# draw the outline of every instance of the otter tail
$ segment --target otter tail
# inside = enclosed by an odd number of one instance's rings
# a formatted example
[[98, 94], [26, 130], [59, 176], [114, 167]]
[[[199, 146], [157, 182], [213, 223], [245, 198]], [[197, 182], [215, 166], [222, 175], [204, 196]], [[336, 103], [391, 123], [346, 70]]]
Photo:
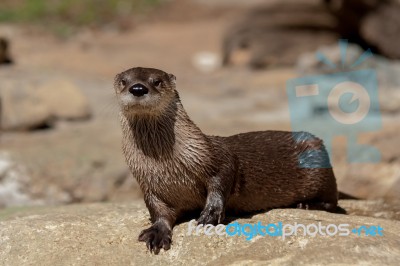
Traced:
[[339, 190], [338, 194], [338, 198], [339, 200], [344, 199], [360, 200], [362, 199], [360, 198], [358, 198], [356, 197], [343, 192], [340, 192]]

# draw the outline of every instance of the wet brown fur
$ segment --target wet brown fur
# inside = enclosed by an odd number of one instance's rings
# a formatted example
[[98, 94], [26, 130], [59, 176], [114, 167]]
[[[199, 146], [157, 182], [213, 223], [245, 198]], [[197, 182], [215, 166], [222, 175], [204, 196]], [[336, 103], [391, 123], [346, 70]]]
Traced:
[[[121, 120], [123, 136], [123, 150], [126, 160], [144, 195], [144, 199], [149, 210], [153, 225], [141, 233], [139, 240], [146, 242], [148, 248], [157, 254], [161, 248], [170, 249], [172, 229], [177, 219], [189, 211], [202, 210], [198, 222], [215, 224], [223, 221], [225, 212], [246, 213], [280, 207], [297, 207], [335, 211], [337, 204], [337, 194], [336, 183], [332, 168], [300, 168], [299, 157], [303, 152], [310, 150], [321, 150], [323, 158], [307, 157], [307, 160], [314, 160], [317, 164], [322, 160], [329, 163], [329, 159], [321, 141], [310, 134], [302, 132], [297, 133], [278, 131], [249, 132], [228, 137], [207, 136], [189, 118], [182, 105], [175, 87], [175, 77], [160, 70], [144, 68], [132, 68], [118, 75], [115, 80], [115, 88], [121, 107]], [[127, 88], [138, 82], [149, 88], [149, 94], [140, 99], [137, 104], [134, 97], [129, 95]], [[154, 80], [162, 80], [162, 84], [157, 87], [153, 85]]]

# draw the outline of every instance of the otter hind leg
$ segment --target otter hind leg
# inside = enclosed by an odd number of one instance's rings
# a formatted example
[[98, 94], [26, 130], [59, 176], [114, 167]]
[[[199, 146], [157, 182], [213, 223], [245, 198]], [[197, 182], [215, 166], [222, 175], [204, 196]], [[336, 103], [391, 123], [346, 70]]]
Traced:
[[337, 210], [337, 203], [312, 201], [307, 201], [309, 202], [301, 202], [296, 205], [296, 208], [300, 209], [311, 210], [321, 210], [329, 212], [336, 212]]

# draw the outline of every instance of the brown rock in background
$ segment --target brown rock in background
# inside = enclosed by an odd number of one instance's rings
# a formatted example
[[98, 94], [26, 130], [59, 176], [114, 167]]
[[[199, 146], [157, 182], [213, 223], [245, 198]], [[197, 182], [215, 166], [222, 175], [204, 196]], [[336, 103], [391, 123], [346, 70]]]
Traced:
[[37, 88], [37, 92], [43, 104], [47, 107], [54, 118], [59, 119], [73, 120], [80, 119], [85, 119], [90, 117], [91, 113], [88, 101], [86, 97], [78, 87], [68, 80], [59, 79], [50, 81], [43, 85]]
[[360, 31], [362, 36], [368, 44], [375, 48], [381, 54], [389, 58], [400, 59], [400, 15], [400, 4], [396, 3], [387, 4], [380, 7], [374, 12], [367, 16], [363, 19]]
[[51, 122], [52, 115], [48, 106], [44, 105], [42, 100], [36, 92], [34, 87], [32, 85], [19, 83], [12, 84], [3, 82], [0, 89], [1, 107], [1, 123], [0, 128], [4, 130], [27, 130], [44, 126]]
[[68, 80], [59, 79], [42, 83], [42, 85], [26, 80], [21, 81], [9, 80], [3, 81], [0, 88], [1, 110], [0, 128], [3, 130], [28, 130], [51, 126], [54, 121], [60, 119], [69, 120], [86, 119], [91, 116], [91, 110], [85, 95], [81, 91], [81, 90]]
[[222, 45], [223, 65], [227, 65], [231, 63], [237, 49], [245, 49], [249, 50], [249, 67], [254, 68], [260, 68], [277, 65], [291, 65], [301, 53], [313, 50], [322, 45], [330, 44], [341, 38], [357, 44], [365, 49], [369, 48], [373, 51], [389, 58], [400, 59], [400, 52], [398, 48], [400, 43], [400, 19], [398, 15], [400, 11], [400, 5], [398, 1], [390, 0], [336, 0], [314, 1], [301, 0], [303, 1], [282, 1], [274, 3], [268, 3], [254, 8], [245, 13], [243, 18], [230, 27], [224, 37]]
[[243, 18], [238, 22], [234, 23], [227, 31], [224, 37], [222, 46], [223, 60], [223, 65], [227, 65], [231, 63], [235, 52], [240, 49], [245, 49], [249, 51], [249, 61], [248, 63], [251, 68], [261, 68], [272, 65], [289, 65], [295, 62], [299, 54], [307, 51], [311, 51], [322, 45], [326, 45], [337, 40], [338, 36], [334, 31], [335, 25], [334, 17], [329, 13], [327, 8], [319, 2], [311, 1], [301, 1], [299, 2], [270, 4], [254, 8], [244, 14]]

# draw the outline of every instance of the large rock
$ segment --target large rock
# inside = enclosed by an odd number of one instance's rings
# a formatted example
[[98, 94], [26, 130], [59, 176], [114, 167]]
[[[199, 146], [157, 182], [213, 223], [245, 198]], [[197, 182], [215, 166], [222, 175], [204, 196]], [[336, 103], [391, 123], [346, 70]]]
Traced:
[[45, 84], [37, 89], [38, 94], [42, 100], [45, 106], [49, 108], [51, 113], [55, 118], [66, 119], [70, 120], [73, 119], [82, 119], [90, 117], [91, 112], [88, 101], [86, 97], [81, 91], [81, 90], [68, 80], [60, 79], [58, 80], [53, 80]]
[[[241, 224], [262, 222], [263, 224], [280, 222], [284, 223], [323, 224], [349, 224], [350, 228], [362, 226], [379, 226], [383, 228], [383, 236], [369, 236], [353, 234], [346, 236], [305, 236], [300, 233], [296, 236], [291, 236], [284, 239], [280, 237], [258, 236], [249, 241], [242, 237], [188, 235], [188, 223], [183, 223], [174, 228], [172, 249], [167, 252], [161, 252], [158, 256], [150, 254], [143, 243], [137, 241], [137, 237], [141, 230], [149, 226], [148, 214], [142, 203], [110, 204], [73, 205], [49, 209], [39, 209], [20, 214], [10, 214], [10, 212], [0, 212], [3, 221], [0, 222], [0, 260], [2, 265], [170, 265], [311, 265], [400, 265], [400, 221], [358, 216], [334, 214], [324, 212], [289, 209], [277, 209], [245, 219], [243, 218], [236, 220]], [[363, 208], [363, 201], [358, 208]], [[340, 202], [344, 206], [346, 202]]]
[[400, 59], [400, 53], [398, 48], [399, 38], [400, 20], [398, 16], [400, 9], [399, 0], [348, 0], [344, 1], [336, 0], [324, 0], [331, 14], [336, 18], [337, 22], [336, 31], [340, 34], [341, 38], [348, 39], [365, 47], [370, 47], [380, 54], [386, 57], [396, 59]]
[[400, 52], [398, 48], [400, 40], [400, 18], [398, 15], [400, 11], [400, 4], [393, 1], [389, 1], [392, 2], [387, 4], [382, 5], [375, 11], [365, 17], [362, 22], [360, 29], [360, 34], [363, 38], [370, 46], [374, 47], [382, 54], [390, 58], [400, 59]]
[[9, 82], [2, 82], [2, 85], [0, 89], [0, 128], [4, 130], [27, 130], [44, 126], [50, 122], [52, 118], [52, 115], [48, 107], [44, 105], [42, 99], [35, 92], [35, 88], [29, 84], [24, 84], [21, 82], [17, 82], [13, 84]]
[[229, 28], [223, 39], [223, 64], [226, 65], [235, 60], [235, 51], [244, 48], [249, 50], [250, 56], [249, 65], [254, 68], [260, 68], [276, 64], [291, 65], [301, 53], [313, 50], [319, 46], [332, 43], [339, 38], [347, 39], [364, 47], [370, 47], [385, 57], [396, 59], [400, 59], [399, 45], [400, 20], [398, 15], [400, 8], [398, 2], [391, 0], [384, 1], [376, 0], [348, 0], [344, 1], [336, 0], [312, 1], [303, 0], [301, 1], [268, 1], [261, 6], [257, 6], [246, 13], [243, 19]]
[[89, 118], [91, 114], [91, 110], [87, 99], [80, 89], [68, 80], [64, 79], [57, 79], [52, 81], [40, 82], [8, 80], [3, 80], [0, 89], [0, 128], [4, 130], [27, 130], [46, 127], [52, 124], [57, 119], [73, 120]]
[[322, 45], [326, 45], [334, 42], [339, 37], [334, 31], [336, 22], [333, 16], [329, 13], [327, 8], [318, 1], [298, 1], [294, 2], [276, 1], [268, 3], [266, 2], [261, 6], [257, 6], [249, 10], [244, 12], [244, 16], [228, 28], [223, 38], [222, 47], [222, 61], [223, 65], [228, 65], [231, 63], [236, 63], [237, 52], [243, 49], [247, 50], [249, 55], [248, 65], [252, 68], [256, 69], [280, 65], [290, 66], [295, 62], [298, 55], [307, 51], [311, 51]]

